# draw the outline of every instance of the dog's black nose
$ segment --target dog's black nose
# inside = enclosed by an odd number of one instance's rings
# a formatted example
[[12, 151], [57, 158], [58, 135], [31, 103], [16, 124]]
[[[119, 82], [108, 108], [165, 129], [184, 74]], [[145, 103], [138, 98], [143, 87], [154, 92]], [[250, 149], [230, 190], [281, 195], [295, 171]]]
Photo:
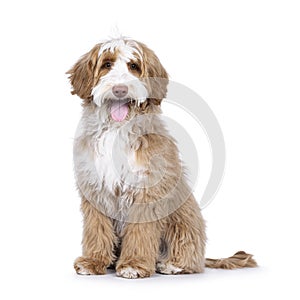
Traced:
[[113, 85], [112, 91], [115, 96], [119, 98], [122, 98], [126, 96], [128, 92], [128, 87], [125, 85], [115, 85], [114, 87]]

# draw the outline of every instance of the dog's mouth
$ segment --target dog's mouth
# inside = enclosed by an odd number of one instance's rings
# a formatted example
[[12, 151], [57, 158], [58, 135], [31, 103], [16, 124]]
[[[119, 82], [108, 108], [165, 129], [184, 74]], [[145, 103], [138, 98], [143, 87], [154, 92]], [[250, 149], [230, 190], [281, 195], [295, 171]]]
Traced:
[[112, 119], [117, 122], [121, 122], [125, 120], [129, 112], [129, 105], [130, 99], [126, 99], [122, 100], [121, 99], [119, 100], [114, 100], [111, 105], [110, 112]]
[[115, 99], [111, 100], [110, 113], [112, 119], [117, 122], [121, 122], [125, 120], [129, 113], [130, 109], [132, 106], [137, 108], [142, 106], [141, 105], [146, 101], [144, 99], [140, 100], [141, 99], [126, 98], [122, 99]]

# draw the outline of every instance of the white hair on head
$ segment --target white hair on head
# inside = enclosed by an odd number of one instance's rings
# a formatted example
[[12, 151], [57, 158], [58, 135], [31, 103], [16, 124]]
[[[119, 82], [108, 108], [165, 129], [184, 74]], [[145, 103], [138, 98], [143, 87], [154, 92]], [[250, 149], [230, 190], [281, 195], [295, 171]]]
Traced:
[[135, 58], [134, 53], [138, 55], [139, 59], [142, 60], [142, 50], [135, 41], [127, 37], [122, 36], [122, 37], [115, 38], [113, 39], [109, 39], [105, 41], [103, 41], [99, 51], [98, 56], [101, 56], [103, 52], [108, 51], [112, 52], [113, 53], [117, 48], [120, 53], [118, 54], [123, 57], [127, 62]]
[[104, 51], [109, 50], [110, 52], [114, 52], [115, 49], [126, 44], [125, 43], [124, 41], [130, 39], [129, 37], [125, 36], [123, 36], [117, 25], [113, 25], [115, 26], [111, 27], [111, 31], [107, 39], [99, 41], [102, 45], [99, 51], [99, 57]]

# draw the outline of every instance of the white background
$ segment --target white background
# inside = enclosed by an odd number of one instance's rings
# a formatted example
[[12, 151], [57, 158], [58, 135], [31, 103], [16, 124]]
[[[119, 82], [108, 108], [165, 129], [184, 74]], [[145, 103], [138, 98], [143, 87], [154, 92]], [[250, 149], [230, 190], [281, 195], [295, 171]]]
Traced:
[[[2, 1], [0, 7], [1, 52], [0, 59], [1, 106], [0, 110], [1, 146], [0, 166], [1, 178], [0, 236], [1, 250], [1, 299], [118, 299], [137, 298], [174, 299], [196, 297], [200, 299], [269, 299], [276, 296], [287, 299], [299, 299], [299, 210], [300, 144], [299, 139], [300, 115], [300, 40], [300, 12], [299, 1], [255, 1], [116, 1]], [[173, 276], [156, 275], [149, 279], [128, 281], [111, 274], [99, 277], [76, 276], [72, 268], [73, 259], [80, 254], [81, 226], [80, 201], [74, 186], [72, 163], [72, 139], [81, 111], [79, 98], [70, 95], [70, 89], [65, 72], [83, 54], [101, 39], [106, 38], [114, 25], [118, 25], [122, 33], [144, 42], [155, 51], [173, 79], [193, 89], [209, 104], [219, 121], [225, 137], [227, 154], [226, 171], [222, 186], [215, 199], [203, 212], [208, 228], [207, 257], [227, 257], [239, 249], [254, 253], [260, 268], [234, 271], [208, 270], [205, 274]]]

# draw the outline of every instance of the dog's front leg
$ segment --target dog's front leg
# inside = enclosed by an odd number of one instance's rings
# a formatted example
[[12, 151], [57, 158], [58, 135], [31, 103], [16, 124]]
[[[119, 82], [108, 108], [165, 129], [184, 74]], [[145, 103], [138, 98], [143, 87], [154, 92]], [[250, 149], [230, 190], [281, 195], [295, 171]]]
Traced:
[[114, 250], [117, 240], [113, 228], [112, 220], [99, 211], [87, 200], [83, 198], [81, 207], [84, 219], [84, 225], [82, 245], [83, 256], [77, 258], [74, 263], [74, 267], [77, 273], [81, 275], [96, 275], [105, 274], [107, 267], [113, 263], [115, 258], [114, 254]]
[[160, 230], [159, 222], [149, 222], [147, 223], [133, 223], [129, 224], [125, 227], [122, 242], [121, 254], [116, 266], [117, 276], [128, 278], [148, 277], [155, 272], [155, 265], [159, 250]]

